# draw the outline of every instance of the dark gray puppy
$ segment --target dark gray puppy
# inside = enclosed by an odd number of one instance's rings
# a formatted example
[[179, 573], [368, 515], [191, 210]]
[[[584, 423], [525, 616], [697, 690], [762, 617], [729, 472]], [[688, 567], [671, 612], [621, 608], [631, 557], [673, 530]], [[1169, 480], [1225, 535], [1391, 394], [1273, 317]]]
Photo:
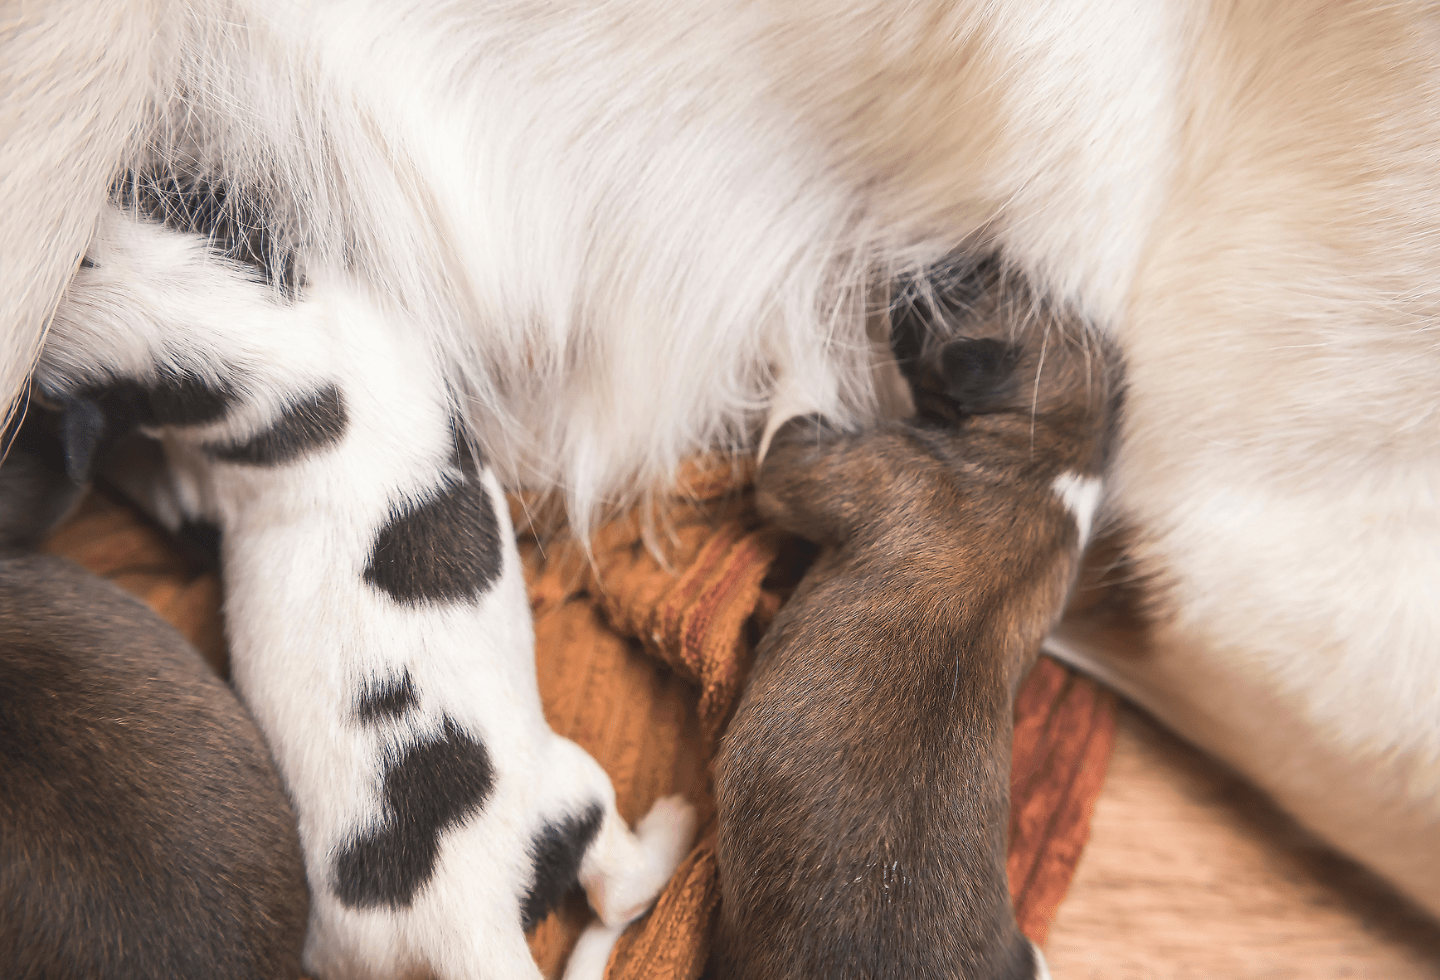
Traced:
[[286, 978], [298, 976], [308, 900], [295, 820], [265, 744], [247, 713], [179, 633], [130, 595], [66, 560], [29, 551], [78, 495], [78, 487], [30, 453], [13, 452], [0, 468], [0, 965], [0, 975], [21, 980], [76, 978]]

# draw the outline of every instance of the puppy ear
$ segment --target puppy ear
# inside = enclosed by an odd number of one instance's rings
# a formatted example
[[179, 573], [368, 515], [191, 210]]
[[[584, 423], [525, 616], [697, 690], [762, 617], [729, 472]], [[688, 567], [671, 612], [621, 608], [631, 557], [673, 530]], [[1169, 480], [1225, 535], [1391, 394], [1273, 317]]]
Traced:
[[0, 446], [9, 450], [0, 463], [0, 548], [32, 549], [66, 516], [81, 497], [84, 488], [67, 477], [64, 457], [57, 434], [60, 420], [58, 414], [41, 408], [32, 401], [27, 407], [22, 422], [11, 439], [7, 433]]
[[1003, 408], [1011, 390], [1014, 372], [1020, 358], [1020, 349], [1014, 345], [994, 338], [961, 338], [945, 344], [940, 353], [940, 371], [945, 393], [964, 414], [981, 414]]
[[153, 422], [154, 414], [149, 393], [139, 385], [128, 382], [116, 382], [101, 388], [50, 395], [49, 400], [58, 416], [58, 424], [54, 428], [59, 441], [66, 474], [77, 484], [87, 484], [110, 450], [138, 426]]
[[98, 399], [82, 396], [70, 396], [61, 401], [59, 430], [67, 477], [78, 486], [88, 482], [107, 430], [105, 413]]

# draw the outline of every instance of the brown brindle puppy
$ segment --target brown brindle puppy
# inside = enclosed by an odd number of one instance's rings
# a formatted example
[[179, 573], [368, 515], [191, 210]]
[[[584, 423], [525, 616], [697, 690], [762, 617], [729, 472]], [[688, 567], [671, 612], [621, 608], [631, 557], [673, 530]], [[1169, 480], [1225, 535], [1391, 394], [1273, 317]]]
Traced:
[[986, 263], [941, 289], [942, 300], [912, 310], [896, 326], [894, 347], [914, 390], [917, 416], [860, 433], [839, 432], [812, 418], [793, 419], [777, 433], [758, 477], [758, 506], [772, 519], [824, 549], [760, 645], [753, 673], [722, 746], [718, 767], [722, 909], [711, 973], [722, 980], [929, 980], [1016, 980], [1045, 975], [1043, 960], [1015, 925], [1005, 870], [1013, 695], [1064, 605], [1093, 516], [1119, 391], [1113, 367], [1082, 324], [1042, 305]]
[[233, 980], [278, 980], [297, 977], [309, 904], [295, 820], [263, 739], [246, 711], [179, 633], [131, 596], [66, 560], [29, 552], [78, 488], [31, 455], [15, 451], [0, 469], [0, 964], [0, 974], [18, 980], [198, 978]]

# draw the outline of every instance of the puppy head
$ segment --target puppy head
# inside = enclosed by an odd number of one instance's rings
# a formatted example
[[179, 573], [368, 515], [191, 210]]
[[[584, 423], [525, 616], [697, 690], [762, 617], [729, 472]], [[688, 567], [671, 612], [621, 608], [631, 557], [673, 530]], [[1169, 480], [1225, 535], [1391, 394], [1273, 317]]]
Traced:
[[[961, 260], [936, 270], [924, 279], [900, 285], [892, 309], [892, 348], [899, 368], [911, 386], [917, 426], [955, 429], [983, 416], [1011, 416], [1023, 428], [1031, 448], [1066, 468], [1093, 475], [1103, 471], [1123, 404], [1123, 368], [1117, 353], [1103, 336], [1077, 315], [1037, 293], [1023, 277], [1006, 271], [998, 258]], [[998, 419], [992, 425], [1003, 428], [1007, 423]]]

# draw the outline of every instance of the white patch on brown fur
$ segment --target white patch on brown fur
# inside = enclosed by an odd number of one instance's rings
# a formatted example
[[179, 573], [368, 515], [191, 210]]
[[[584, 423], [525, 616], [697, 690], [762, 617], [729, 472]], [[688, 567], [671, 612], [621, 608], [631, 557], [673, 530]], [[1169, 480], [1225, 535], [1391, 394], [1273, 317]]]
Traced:
[[1095, 513], [1100, 501], [1103, 490], [1103, 483], [1099, 477], [1086, 476], [1073, 472], [1066, 472], [1056, 477], [1052, 485], [1054, 491], [1075, 519], [1079, 540], [1079, 549], [1083, 551], [1089, 540]]

